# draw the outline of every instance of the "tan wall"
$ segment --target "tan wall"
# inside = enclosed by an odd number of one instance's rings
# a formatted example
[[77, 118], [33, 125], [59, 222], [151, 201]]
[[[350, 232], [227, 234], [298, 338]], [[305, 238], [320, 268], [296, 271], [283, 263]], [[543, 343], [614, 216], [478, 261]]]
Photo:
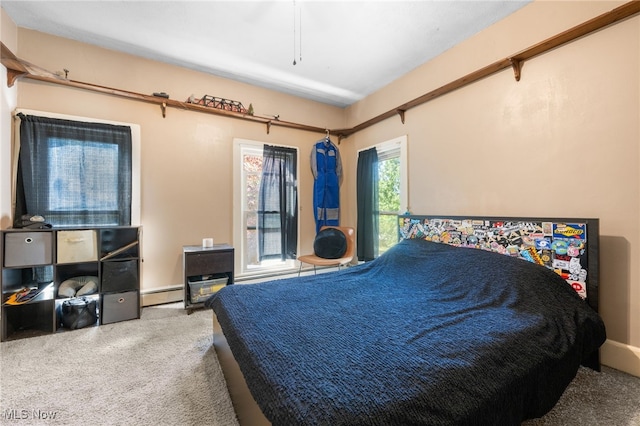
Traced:
[[[232, 208], [232, 149], [233, 137], [300, 147], [301, 226], [301, 248], [311, 251], [314, 231], [310, 192], [313, 184], [309, 161], [311, 146], [325, 135], [273, 126], [268, 134], [262, 124], [196, 112], [169, 108], [164, 119], [159, 106], [101, 94], [23, 79], [18, 84], [18, 107], [23, 108], [140, 124], [142, 137], [141, 160], [143, 251], [144, 257], [142, 290], [146, 291], [182, 283], [182, 245], [201, 244], [202, 237], [213, 237], [216, 242], [232, 242], [232, 221], [239, 218]], [[257, 114], [279, 114], [281, 119], [314, 126], [339, 128], [344, 125], [342, 109], [321, 104], [212, 76], [20, 28], [16, 56], [51, 71], [68, 69], [70, 79], [146, 94], [161, 91], [169, 93], [172, 99], [186, 100], [192, 93], [199, 97], [205, 94], [241, 101], [246, 108], [251, 102]], [[2, 147], [11, 143], [3, 136]]]
[[[601, 220], [601, 268], [600, 311], [606, 323], [609, 341], [602, 350], [604, 363], [640, 375], [640, 175], [640, 130], [640, 16], [630, 19], [530, 60], [523, 65], [521, 82], [516, 82], [511, 70], [504, 71], [406, 112], [406, 125], [396, 116], [346, 139], [357, 148], [408, 134], [409, 164], [409, 203], [413, 213], [420, 214], [594, 217]], [[481, 67], [508, 56], [618, 6], [620, 2], [560, 2], [538, 1], [388, 86], [365, 100], [347, 108], [349, 127], [419, 96]]]

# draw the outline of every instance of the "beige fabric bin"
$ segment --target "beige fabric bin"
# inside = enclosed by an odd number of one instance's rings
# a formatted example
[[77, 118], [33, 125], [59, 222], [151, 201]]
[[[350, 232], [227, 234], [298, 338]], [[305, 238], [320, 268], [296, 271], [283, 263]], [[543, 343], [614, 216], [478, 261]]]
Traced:
[[66, 231], [57, 231], [57, 263], [72, 263], [98, 261], [97, 234], [95, 230], [70, 230]]

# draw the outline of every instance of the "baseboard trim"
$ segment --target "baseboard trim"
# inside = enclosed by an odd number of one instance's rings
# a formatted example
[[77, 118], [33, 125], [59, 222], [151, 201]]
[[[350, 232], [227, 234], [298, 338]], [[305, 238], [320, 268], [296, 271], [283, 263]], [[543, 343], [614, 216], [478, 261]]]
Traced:
[[640, 377], [640, 348], [615, 341], [607, 339], [601, 348], [600, 352], [602, 364], [638, 377]]

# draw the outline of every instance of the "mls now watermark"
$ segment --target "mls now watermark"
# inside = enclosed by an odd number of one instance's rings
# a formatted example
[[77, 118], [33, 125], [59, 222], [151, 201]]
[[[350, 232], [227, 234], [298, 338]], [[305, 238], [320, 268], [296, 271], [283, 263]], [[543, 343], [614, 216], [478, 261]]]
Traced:
[[55, 420], [58, 416], [58, 412], [53, 410], [29, 409], [6, 409], [1, 412], [0, 418], [7, 420], [21, 421], [22, 420]]

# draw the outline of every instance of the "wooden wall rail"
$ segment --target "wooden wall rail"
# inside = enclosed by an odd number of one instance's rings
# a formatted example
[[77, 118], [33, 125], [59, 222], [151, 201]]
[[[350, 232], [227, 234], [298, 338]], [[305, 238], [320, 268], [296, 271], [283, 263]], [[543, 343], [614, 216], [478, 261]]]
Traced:
[[271, 126], [276, 126], [319, 133], [329, 132], [341, 139], [399, 114], [403, 124], [405, 120], [405, 112], [413, 108], [510, 67], [513, 69], [515, 80], [520, 80], [522, 67], [524, 62], [541, 54], [640, 13], [640, 0], [633, 0], [605, 13], [523, 50], [468, 74], [399, 106], [385, 112], [351, 128], [330, 130], [314, 126], [285, 121], [274, 118], [257, 116], [213, 108], [200, 105], [112, 88], [68, 79], [43, 69], [18, 58], [1, 42], [1, 62], [7, 69], [7, 84], [10, 88], [18, 78], [26, 78], [107, 94], [159, 105], [164, 118], [167, 106], [256, 122], [266, 125], [266, 130], [269, 134]]
[[117, 96], [139, 101], [156, 104], [160, 106], [164, 118], [167, 107], [177, 108], [219, 115], [261, 123], [265, 125], [269, 134], [271, 126], [277, 126], [320, 133], [324, 133], [327, 129], [266, 117], [256, 116], [214, 108], [192, 103], [185, 102], [113, 88], [68, 79], [17, 58], [2, 42], [1, 47], [1, 62], [7, 69], [7, 84], [10, 88], [18, 78], [25, 78], [87, 90], [95, 92]]
[[625, 4], [534, 45], [528, 48], [473, 72], [440, 87], [417, 98], [368, 120], [350, 129], [339, 129], [331, 132], [344, 137], [348, 136], [398, 114], [404, 124], [404, 112], [408, 110], [496, 73], [510, 67], [513, 68], [515, 79], [520, 81], [522, 64], [527, 60], [615, 23], [640, 13], [640, 0], [633, 0]]

